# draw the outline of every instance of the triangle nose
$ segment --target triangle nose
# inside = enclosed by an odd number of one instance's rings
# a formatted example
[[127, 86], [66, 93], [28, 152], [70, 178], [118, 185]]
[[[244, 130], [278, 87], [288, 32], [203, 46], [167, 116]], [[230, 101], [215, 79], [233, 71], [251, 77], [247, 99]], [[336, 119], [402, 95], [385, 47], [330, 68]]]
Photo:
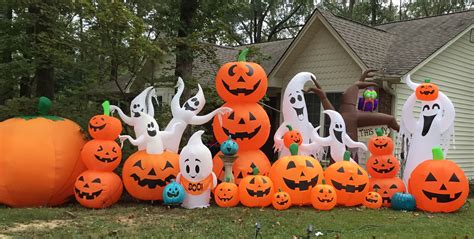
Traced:
[[245, 124], [245, 122], [242, 117], [239, 122], [239, 124]]
[[440, 189], [441, 190], [447, 190], [447, 189], [443, 183]]
[[154, 169], [153, 168], [149, 171], [148, 175], [152, 176], [156, 176], [156, 173]]
[[89, 185], [86, 183], [84, 186], [84, 188], [89, 188]]
[[352, 181], [354, 180], [352, 176], [348, 179]]
[[243, 78], [241, 75], [237, 81], [238, 82], [245, 82], [244, 78]]
[[305, 176], [304, 172], [301, 172], [300, 176]]

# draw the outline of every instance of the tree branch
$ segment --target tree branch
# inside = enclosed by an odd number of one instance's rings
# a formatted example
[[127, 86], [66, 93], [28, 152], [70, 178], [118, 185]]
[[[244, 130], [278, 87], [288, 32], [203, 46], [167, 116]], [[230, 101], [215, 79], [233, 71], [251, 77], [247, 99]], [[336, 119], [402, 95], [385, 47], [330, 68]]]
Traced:
[[276, 34], [278, 29], [282, 27], [292, 16], [294, 16], [301, 7], [303, 5], [297, 5], [294, 10], [273, 27], [268, 35], [267, 39], [272, 39], [275, 34]]

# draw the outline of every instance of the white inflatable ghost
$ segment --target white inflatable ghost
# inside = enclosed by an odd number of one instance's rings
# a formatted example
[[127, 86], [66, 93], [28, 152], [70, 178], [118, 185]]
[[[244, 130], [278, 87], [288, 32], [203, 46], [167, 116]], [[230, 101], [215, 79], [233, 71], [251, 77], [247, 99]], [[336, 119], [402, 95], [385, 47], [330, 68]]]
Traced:
[[[344, 120], [342, 116], [337, 112], [333, 110], [326, 110], [323, 112], [330, 117], [329, 136], [325, 138], [320, 137], [318, 133], [319, 126], [314, 130], [313, 135], [313, 140], [323, 146], [330, 146], [330, 154], [332, 159], [337, 162], [344, 160], [344, 154], [346, 150], [346, 147], [351, 148], [359, 148], [365, 151], [367, 151], [366, 145], [362, 143], [353, 141], [350, 137], [346, 132], [346, 128]], [[352, 162], [356, 162], [354, 161], [351, 159]]]
[[290, 153], [288, 149], [284, 147], [283, 139], [282, 139], [287, 130], [286, 125], [290, 125], [296, 130], [300, 131], [303, 141], [300, 147], [300, 155], [306, 155], [315, 154], [322, 149], [320, 146], [311, 142], [312, 133], [314, 129], [313, 125], [309, 122], [307, 108], [303, 91], [305, 83], [317, 78], [312, 73], [306, 72], [300, 72], [293, 77], [288, 84], [285, 90], [282, 103], [283, 122], [282, 123], [277, 130], [274, 136], [275, 146], [274, 144], [275, 151], [281, 151], [280, 157], [290, 155]]
[[[403, 179], [406, 185], [408, 185], [408, 181], [412, 172], [418, 165], [424, 161], [432, 158], [432, 148], [441, 146], [446, 157], [454, 131], [455, 109], [450, 99], [443, 93], [439, 91], [437, 100], [431, 101], [421, 101], [421, 111], [418, 119], [414, 118], [413, 111], [417, 99], [414, 91], [408, 98], [403, 107], [401, 115], [401, 125], [397, 144], [405, 144], [407, 151], [407, 157], [403, 173]], [[405, 79], [407, 86], [415, 91], [418, 85], [411, 81], [410, 74]]]
[[171, 102], [171, 110], [173, 118], [168, 124], [164, 131], [168, 131], [173, 128], [176, 123], [181, 123], [176, 129], [176, 133], [172, 137], [166, 138], [165, 143], [165, 149], [177, 153], [178, 151], [182, 135], [188, 124], [197, 125], [201, 125], [206, 123], [212, 119], [216, 114], [221, 115], [232, 111], [232, 109], [225, 107], [221, 107], [206, 115], [201, 116], [197, 115], [203, 108], [206, 102], [204, 94], [202, 88], [198, 83], [198, 92], [184, 103], [183, 106], [180, 106], [180, 98], [183, 92], [185, 86], [183, 80], [179, 76], [177, 86], [178, 89], [176, 94], [173, 98]]
[[179, 160], [180, 172], [177, 176], [177, 182], [184, 186], [185, 192], [186, 192], [182, 207], [190, 209], [197, 208], [204, 208], [209, 206], [211, 189], [215, 187], [217, 183], [217, 178], [212, 169], [213, 168], [212, 155], [210, 151], [202, 142], [201, 137], [204, 132], [203, 130], [199, 130], [192, 135], [189, 140], [188, 143], [181, 151]]
[[176, 124], [171, 131], [159, 131], [159, 126], [155, 119], [151, 116], [145, 113], [139, 112], [139, 117], [134, 119], [137, 127], [138, 126], [141, 128], [145, 129], [145, 133], [141, 134], [135, 139], [128, 135], [120, 135], [119, 138], [122, 144], [127, 138], [134, 146], [144, 146], [147, 153], [150, 154], [160, 154], [164, 152], [163, 139], [161, 138], [168, 136], [168, 137], [174, 134], [176, 129], [181, 123]]
[[[113, 113], [116, 111], [121, 119], [128, 125], [134, 127], [135, 137], [138, 138], [142, 135], [147, 133], [146, 125], [141, 124], [140, 113], [145, 113], [154, 118], [154, 109], [152, 99], [157, 99], [156, 92], [154, 88], [151, 86], [144, 90], [131, 101], [130, 108], [130, 116], [128, 116], [118, 107], [114, 105], [110, 105], [110, 112]], [[146, 148], [146, 144], [138, 144], [138, 149], [142, 150]]]

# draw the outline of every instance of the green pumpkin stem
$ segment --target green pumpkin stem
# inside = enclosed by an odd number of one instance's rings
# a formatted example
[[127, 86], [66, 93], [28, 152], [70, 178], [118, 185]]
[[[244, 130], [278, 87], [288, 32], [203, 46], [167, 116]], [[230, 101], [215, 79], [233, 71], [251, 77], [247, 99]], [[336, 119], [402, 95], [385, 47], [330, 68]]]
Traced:
[[432, 149], [433, 159], [434, 160], [442, 160], [444, 159], [444, 155], [443, 150], [439, 147], [435, 147]]
[[247, 55], [249, 51], [249, 49], [247, 48], [243, 50], [239, 53], [238, 60], [240, 62], [245, 62], [246, 60]]
[[43, 96], [39, 98], [38, 109], [38, 114], [42, 116], [44, 116], [48, 115], [50, 108], [51, 110], [52, 104], [52, 103], [50, 99], [46, 97]]
[[286, 126], [289, 130], [290, 131], [294, 130], [293, 129], [291, 125], [286, 125]]
[[111, 115], [110, 114], [110, 102], [107, 100], [103, 102], [102, 105], [104, 113], [103, 114], [107, 116]]
[[228, 137], [228, 140], [232, 140], [232, 138], [230, 134]]
[[325, 185], [326, 184], [326, 180], [324, 179], [322, 179], [322, 184]]
[[279, 187], [278, 192], [282, 192], [284, 191], [280, 188]]
[[229, 183], [230, 181], [231, 183], [231, 178], [229, 176], [225, 178], [225, 182]]
[[252, 173], [254, 175], [258, 175], [259, 174], [259, 170], [258, 167], [254, 167], [256, 168], [253, 168]]
[[381, 128], [377, 128], [376, 131], [376, 135], [379, 136], [383, 136], [383, 132]]
[[424, 83], [430, 83], [432, 81], [430, 80], [432, 79], [428, 78], [424, 80]]
[[289, 146], [289, 150], [292, 156], [297, 156], [298, 154], [298, 144], [294, 143], [293, 143]]
[[343, 158], [344, 161], [350, 161], [350, 152], [349, 151], [345, 151]]

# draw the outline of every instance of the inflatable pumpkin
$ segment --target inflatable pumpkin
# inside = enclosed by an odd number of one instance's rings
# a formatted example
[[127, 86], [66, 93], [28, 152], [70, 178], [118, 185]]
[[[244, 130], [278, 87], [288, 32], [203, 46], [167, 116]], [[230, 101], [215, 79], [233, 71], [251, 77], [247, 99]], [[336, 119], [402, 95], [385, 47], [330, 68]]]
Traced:
[[[259, 168], [259, 174], [267, 176], [269, 172], [271, 167], [271, 163], [267, 157], [262, 151], [257, 149], [258, 150], [239, 151], [237, 154], [237, 158], [233, 165], [232, 169], [234, 177], [234, 182], [238, 185], [243, 178], [249, 175], [253, 175], [253, 168]], [[213, 159], [213, 170], [219, 180], [223, 182], [224, 176], [224, 165], [222, 159], [218, 156], [222, 154], [220, 151]]]
[[391, 205], [391, 199], [394, 194], [399, 192], [400, 193], [404, 193], [406, 190], [405, 185], [401, 179], [396, 177], [392, 177], [394, 178], [370, 178], [369, 181], [369, 190], [374, 191], [376, 191], [381, 195], [382, 199], [382, 205], [385, 207], [390, 207]]
[[238, 146], [236, 142], [234, 140], [233, 141], [231, 136], [229, 136], [227, 140], [222, 143], [220, 147], [220, 151], [225, 155], [230, 156], [232, 156], [236, 154], [238, 150]]
[[367, 172], [356, 163], [350, 161], [350, 154], [347, 150], [344, 155], [344, 161], [337, 162], [328, 167], [324, 174], [326, 181], [335, 188], [337, 195], [337, 204], [345, 206], [355, 206], [361, 204], [364, 200], [365, 195], [368, 193], [369, 189], [368, 182], [369, 184], [369, 178]]
[[311, 203], [310, 199], [311, 189], [317, 184], [322, 182], [324, 172], [318, 161], [309, 156], [298, 155], [298, 145], [294, 142], [290, 147], [291, 156], [283, 157], [279, 159], [272, 165], [269, 176], [276, 188], [280, 188], [291, 196], [293, 205], [308, 205]]
[[274, 192], [274, 186], [270, 178], [266, 176], [258, 175], [258, 168], [253, 169], [253, 175], [247, 176], [240, 182], [239, 187], [239, 198], [241, 202], [244, 206], [251, 207], [265, 207], [270, 205], [272, 201], [272, 197]]
[[364, 199], [363, 204], [365, 207], [373, 209], [377, 209], [381, 207], [382, 205], [382, 198], [380, 194], [374, 191], [371, 191], [367, 193]]
[[230, 137], [238, 144], [239, 150], [243, 150], [258, 149], [264, 145], [270, 133], [270, 122], [268, 116], [265, 111], [260, 105], [253, 103], [246, 103], [237, 102], [235, 103], [227, 103], [222, 106], [232, 108], [233, 112], [222, 117], [222, 126], [220, 123], [218, 117], [214, 117], [213, 124], [213, 128], [214, 134], [219, 143], [222, 143]]
[[418, 100], [425, 101], [432, 101], [437, 99], [438, 98], [439, 90], [438, 86], [430, 82], [430, 79], [426, 79], [424, 83], [420, 84], [415, 90], [415, 93]]
[[248, 49], [244, 49], [240, 54], [237, 62], [230, 62], [223, 65], [217, 72], [215, 81], [216, 83], [216, 90], [219, 96], [226, 102], [239, 102], [256, 103], [264, 96], [267, 90], [268, 84], [267, 76], [263, 68], [259, 64], [246, 61], [246, 56], [248, 52]]
[[174, 205], [179, 204], [183, 202], [185, 197], [185, 190], [182, 185], [178, 183], [173, 179], [172, 179], [170, 183], [166, 185], [163, 191], [163, 203], [169, 205]]
[[89, 133], [92, 138], [97, 139], [110, 140], [114, 140], [118, 137], [122, 130], [122, 126], [120, 120], [114, 117], [110, 116], [110, 105], [108, 101], [106, 101], [102, 104], [104, 111], [104, 115], [97, 115], [91, 118], [89, 122], [88, 129]]
[[285, 210], [291, 207], [292, 204], [291, 195], [279, 189], [279, 192], [278, 192], [273, 195], [272, 204], [273, 207], [278, 210]]
[[310, 199], [311, 201], [312, 206], [316, 209], [321, 210], [330, 210], [334, 208], [336, 206], [337, 202], [337, 197], [336, 190], [331, 185], [327, 185], [325, 180], [323, 179], [321, 184], [316, 185], [311, 191]]
[[120, 146], [114, 141], [110, 140], [103, 140], [95, 139], [86, 143], [83, 148], [81, 152], [81, 158], [84, 163], [88, 169], [92, 170], [105, 171], [112, 171], [120, 164], [122, 153]]
[[74, 194], [74, 182], [78, 175], [84, 171], [85, 167], [80, 159], [80, 153], [85, 141], [80, 126], [68, 119], [47, 115], [51, 105], [51, 100], [41, 96], [39, 106], [39, 116], [29, 116], [9, 119], [0, 123], [0, 203], [15, 207], [55, 206], [63, 203]]
[[397, 158], [390, 154], [386, 154], [384, 155], [373, 155], [367, 159], [366, 165], [367, 171], [372, 177], [381, 178], [391, 178], [396, 176], [400, 168], [400, 164]]
[[99, 171], [87, 170], [80, 175], [77, 179], [75, 183], [74, 191], [76, 200], [83, 206], [89, 208], [105, 208], [110, 206], [114, 204], [119, 200], [123, 190], [122, 182], [119, 176], [112, 172], [105, 172]]
[[385, 136], [383, 133], [382, 129], [378, 128], [377, 127], [376, 132], [377, 136], [371, 137], [368, 142], [367, 146], [369, 151], [374, 155], [383, 155], [392, 154], [394, 149], [394, 146], [393, 141], [389, 136]]
[[226, 182], [221, 183], [215, 188], [214, 193], [214, 199], [217, 205], [221, 207], [232, 207], [236, 206], [239, 202], [239, 197], [238, 186], [234, 183], [230, 182], [230, 179], [226, 179]]
[[412, 194], [406, 193], [396, 193], [392, 196], [391, 201], [391, 208], [395, 210], [415, 211], [416, 207], [416, 203], [415, 199]]
[[462, 169], [454, 162], [450, 160], [444, 160], [443, 150], [436, 146], [433, 150], [433, 160], [427, 160], [417, 166], [412, 173], [409, 180], [409, 187], [408, 191], [415, 197], [417, 208], [424, 211], [435, 212], [452, 212], [458, 210], [466, 201], [469, 194], [469, 183]]
[[178, 154], [166, 151], [161, 154], [148, 154], [144, 149], [133, 154], [125, 161], [122, 172], [122, 177], [125, 188], [132, 197], [142, 200], [162, 200], [162, 195], [164, 187], [174, 179], [175, 179], [179, 171], [179, 156]]
[[291, 125], [287, 125], [287, 127], [289, 130], [284, 134], [283, 139], [285, 147], [289, 148], [292, 143], [296, 143], [298, 146], [302, 144], [303, 139], [301, 134], [298, 130], [294, 130]]

